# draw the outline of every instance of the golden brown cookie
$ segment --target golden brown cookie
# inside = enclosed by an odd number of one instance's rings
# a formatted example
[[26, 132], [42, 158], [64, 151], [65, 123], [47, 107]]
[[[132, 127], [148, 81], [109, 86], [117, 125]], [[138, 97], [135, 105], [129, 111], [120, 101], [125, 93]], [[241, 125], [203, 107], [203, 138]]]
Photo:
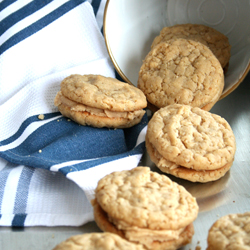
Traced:
[[57, 94], [54, 101], [55, 105], [63, 115], [73, 120], [82, 125], [90, 125], [96, 127], [127, 128], [135, 125], [139, 123], [146, 112], [142, 109], [147, 106], [147, 102], [145, 96], [139, 89], [133, 86], [115, 79], [98, 75], [71, 75], [63, 80], [61, 83], [61, 89]]
[[207, 250], [250, 250], [250, 212], [246, 212], [244, 213], [232, 214], [226, 215], [217, 220], [211, 227], [209, 231], [207, 241], [208, 245]]
[[197, 41], [207, 46], [214, 54], [221, 64], [222, 68], [225, 68], [229, 64], [229, 60], [231, 55], [231, 46], [229, 43], [227, 36], [218, 31], [217, 30], [207, 26], [199, 24], [179, 24], [172, 26], [163, 28], [158, 36], [154, 40], [151, 47], [153, 47], [161, 42], [165, 42], [169, 40], [174, 39], [182, 38]]
[[167, 177], [151, 171], [148, 167], [138, 167], [128, 171], [115, 172], [102, 178], [98, 183], [95, 193], [95, 198], [92, 202], [94, 209], [95, 220], [101, 230], [111, 232], [119, 235], [132, 242], [136, 242], [141, 244], [147, 249], [175, 249], [190, 242], [194, 233], [192, 222], [196, 219], [198, 212], [198, 206], [194, 197], [183, 187], [172, 181]]
[[76, 235], [71, 237], [57, 245], [53, 250], [117, 250], [143, 250], [144, 248], [140, 245], [134, 244], [125, 240], [118, 236], [114, 234], [110, 233], [87, 233], [89, 234]]
[[233, 163], [236, 147], [235, 137], [231, 128], [227, 121], [221, 117], [204, 110], [185, 105], [175, 104], [161, 109], [157, 111], [149, 122], [146, 137], [146, 148], [151, 159], [161, 171], [168, 173], [180, 178], [195, 182], [206, 182], [216, 180], [225, 175]]
[[205, 110], [210, 110], [220, 97], [224, 87], [224, 72], [218, 60], [208, 47], [196, 41], [184, 39], [172, 40], [167, 42], [161, 43], [153, 47], [144, 60], [139, 72], [138, 84], [138, 88], [142, 90], [149, 102], [159, 108], [176, 103], [188, 105], [201, 108]]
[[[180, 247], [190, 243], [192, 238], [194, 234], [194, 228], [193, 223], [189, 224], [178, 236], [173, 239], [168, 240], [165, 235], [171, 233], [171, 231], [166, 231], [162, 230], [162, 235], [163, 241], [151, 239], [155, 237], [153, 231], [145, 230], [144, 233], [140, 235], [141, 230], [136, 231], [130, 230], [119, 230], [114, 224], [110, 222], [106, 213], [94, 199], [92, 202], [94, 213], [94, 217], [96, 222], [98, 226], [102, 231], [116, 234], [125, 239], [132, 241], [136, 241], [136, 242], [140, 241], [140, 244], [143, 244], [145, 249], [150, 249], [159, 250], [163, 249], [168, 250], [174, 250]], [[137, 235], [134, 238], [133, 240], [133, 235]], [[161, 236], [158, 234], [157, 239]], [[139, 232], [139, 236], [138, 237], [138, 232]]]
[[165, 173], [170, 174], [179, 178], [188, 180], [194, 182], [199, 182], [203, 183], [217, 180], [224, 176], [229, 170], [233, 162], [231, 162], [218, 169], [214, 170], [196, 170], [188, 168], [183, 167], [172, 162], [168, 161], [162, 156], [159, 153], [155, 148], [149, 141], [147, 137], [146, 138], [146, 145], [147, 151], [151, 159], [161, 171]]

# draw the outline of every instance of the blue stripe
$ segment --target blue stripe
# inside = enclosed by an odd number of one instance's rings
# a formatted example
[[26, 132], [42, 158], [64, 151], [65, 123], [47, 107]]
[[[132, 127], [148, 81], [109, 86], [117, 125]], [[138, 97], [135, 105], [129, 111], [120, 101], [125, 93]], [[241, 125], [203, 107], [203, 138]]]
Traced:
[[13, 163], [28, 166], [49, 169], [53, 165], [74, 160], [92, 159], [99, 158], [101, 162], [106, 157], [111, 159], [105, 159], [107, 162], [116, 158], [125, 157], [128, 152], [133, 153], [134, 148], [138, 137], [141, 131], [147, 123], [147, 117], [145, 113], [141, 123], [129, 129], [120, 129], [96, 128], [88, 126], [81, 126], [78, 124], [63, 117], [58, 120], [51, 121], [41, 126], [31, 134], [17, 147], [6, 151], [0, 152], [0, 156], [6, 160]]
[[0, 46], [0, 55], [5, 51], [16, 44], [28, 37], [37, 32], [51, 23], [57, 19], [77, 6], [81, 4], [87, 0], [72, 0], [62, 5], [58, 8], [31, 25], [17, 33], [10, 38]]
[[0, 212], [1, 210], [2, 204], [5, 188], [8, 177], [10, 173], [13, 168], [13, 164], [9, 163], [8, 162], [2, 171], [0, 171]]
[[104, 157], [121, 154], [130, 150], [127, 146], [133, 144], [129, 141], [132, 140], [130, 136], [126, 137], [123, 129], [94, 128], [89, 126], [82, 126], [72, 121], [68, 121], [68, 118], [62, 117], [59, 121], [55, 120], [45, 124], [40, 127], [27, 137], [25, 141], [21, 143], [18, 147], [2, 152], [0, 152], [0, 156], [10, 162], [17, 164], [48, 169], [52, 165], [61, 163], [67, 161], [74, 160], [89, 159], [99, 157]]
[[100, 6], [101, 0], [93, 0], [91, 4], [93, 8], [95, 16], [97, 15], [98, 10]]
[[[31, 117], [30, 117], [23, 122], [16, 133], [12, 136], [7, 139], [0, 141], [0, 146], [6, 145], [11, 143], [17, 139], [22, 135], [24, 131], [28, 126], [34, 122], [38, 122], [41, 121], [38, 117], [38, 115], [36, 115]], [[44, 114], [44, 120], [47, 120], [60, 115], [62, 114], [59, 112], [54, 112], [56, 113], [52, 113]]]
[[3, 0], [0, 4], [0, 11], [1, 11], [13, 3], [17, 1], [18, 0]]
[[124, 158], [132, 156], [138, 154], [143, 154], [145, 149], [145, 142], [143, 142], [137, 146], [134, 150], [129, 151], [122, 154], [99, 159], [86, 162], [67, 167], [64, 167], [60, 169], [58, 170], [65, 175], [66, 175], [69, 173], [84, 170], [106, 163]]
[[137, 130], [136, 127], [132, 127], [130, 128], [124, 129], [125, 138], [129, 138], [128, 139], [126, 142], [126, 143], [128, 150], [132, 150], [135, 146], [137, 142], [138, 137], [142, 129], [146, 126], [148, 122], [148, 118], [146, 114], [145, 114], [142, 119], [138, 126], [137, 124]]
[[24, 227], [25, 220], [27, 216], [27, 214], [16, 214], [13, 219], [12, 222], [12, 227]]
[[28, 4], [24, 6], [20, 9], [8, 16], [4, 19], [1, 22], [0, 31], [0, 35], [1, 35], [12, 26], [14, 25], [21, 20], [28, 16], [32, 14], [46, 5], [52, 1], [54, 0], [45, 0], [43, 1], [33, 1]]
[[26, 211], [28, 197], [29, 191], [29, 186], [33, 175], [35, 170], [34, 168], [24, 167], [20, 176], [17, 188], [17, 192], [16, 194], [13, 212], [14, 214], [19, 213], [24, 214]]

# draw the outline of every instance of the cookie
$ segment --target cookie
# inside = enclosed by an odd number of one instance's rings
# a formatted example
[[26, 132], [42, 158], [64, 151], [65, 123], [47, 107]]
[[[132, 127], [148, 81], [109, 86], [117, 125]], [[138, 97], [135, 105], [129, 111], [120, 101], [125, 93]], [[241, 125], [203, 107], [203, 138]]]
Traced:
[[135, 87], [126, 83], [119, 81], [116, 79], [99, 75], [80, 75], [74, 74], [64, 79], [61, 83], [61, 89], [57, 94], [55, 98], [54, 103], [62, 114], [67, 117], [82, 125], [88, 125], [96, 127], [125, 128], [133, 126], [139, 123], [145, 113], [144, 109], [147, 105], [146, 98], [142, 91]]
[[208, 245], [207, 250], [250, 250], [250, 212], [246, 212], [244, 213], [232, 214], [226, 215], [217, 220], [211, 227], [209, 231], [207, 241]]
[[125, 240], [118, 236], [114, 234], [110, 233], [87, 233], [89, 234], [76, 235], [71, 237], [57, 245], [53, 250], [80, 250], [78, 249], [85, 250], [117, 250], [115, 249], [122, 250], [143, 250], [144, 248], [140, 245], [134, 244]]
[[[123, 230], [119, 230], [114, 224], [110, 222], [106, 212], [102, 209], [95, 199], [92, 203], [93, 203], [93, 208], [94, 212], [95, 220], [99, 228], [105, 232], [110, 232], [116, 234], [125, 239], [128, 238], [133, 242], [133, 236], [137, 235], [134, 240], [139, 241], [136, 237], [140, 237], [141, 244], [144, 244], [145, 249], [150, 249], [159, 250], [164, 249], [168, 250], [173, 249], [173, 250], [177, 249], [181, 246], [189, 244], [194, 234], [194, 228], [193, 223], [189, 224], [175, 239], [166, 240], [166, 234], [172, 231], [162, 231], [162, 236], [158, 235], [157, 238], [161, 237], [165, 239], [162, 241], [157, 240], [153, 241], [151, 237], [155, 237], [154, 236], [154, 232], [151, 231], [151, 236], [149, 230], [143, 232], [145, 233], [138, 236], [138, 231], [128, 230], [130, 231]], [[140, 235], [141, 230], [139, 230]]]
[[138, 88], [142, 90], [149, 102], [159, 108], [161, 108], [175, 103], [188, 105], [201, 108], [205, 110], [209, 111], [219, 99], [224, 87], [224, 72], [218, 60], [208, 47], [196, 41], [184, 39], [178, 39], [176, 40], [170, 40], [167, 42], [161, 43], [153, 47], [144, 60], [139, 72], [138, 83]]
[[183, 167], [172, 162], [168, 161], [163, 157], [162, 157], [152, 144], [149, 141], [147, 137], [146, 138], [146, 145], [148, 153], [151, 159], [162, 172], [173, 175], [174, 176], [179, 178], [188, 180], [194, 182], [199, 182], [204, 183], [217, 180], [224, 176], [229, 170], [232, 165], [233, 162], [231, 162], [218, 169], [214, 170], [196, 170], [188, 168]]
[[131, 170], [111, 173], [100, 180], [95, 191], [95, 198], [92, 202], [95, 220], [101, 230], [114, 233], [130, 241], [141, 244], [147, 249], [176, 249], [190, 242], [194, 233], [193, 222], [196, 218], [198, 213], [198, 206], [195, 198], [183, 187], [172, 181], [166, 176], [153, 172], [147, 167], [138, 167]]
[[204, 25], [198, 24], [180, 24], [172, 26], [163, 28], [158, 36], [154, 40], [151, 47], [153, 47], [161, 42], [165, 42], [172, 39], [176, 39], [180, 38], [189, 39], [200, 42], [208, 47], [214, 54], [221, 64], [222, 68], [225, 68], [229, 63], [230, 58], [231, 54], [231, 46], [229, 42], [228, 37], [223, 34], [215, 29]]
[[199, 108], [186, 105], [174, 104], [161, 109], [155, 112], [153, 116], [149, 122], [146, 137], [146, 145], [147, 151], [151, 159], [161, 171], [175, 176], [184, 179], [194, 182], [206, 182], [216, 180], [225, 175], [232, 165], [236, 149], [236, 143], [234, 134], [228, 122], [223, 118], [215, 114], [203, 110]]

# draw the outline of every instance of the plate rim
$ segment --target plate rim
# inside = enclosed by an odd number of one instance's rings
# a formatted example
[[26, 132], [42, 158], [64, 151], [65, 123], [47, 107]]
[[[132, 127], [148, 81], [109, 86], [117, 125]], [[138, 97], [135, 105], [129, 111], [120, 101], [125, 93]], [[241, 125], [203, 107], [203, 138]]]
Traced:
[[[111, 2], [111, 0], [107, 0], [105, 5], [103, 19], [103, 34], [105, 42], [106, 47], [110, 58], [115, 69], [120, 76], [123, 80], [131, 85], [135, 86], [126, 76], [119, 66], [112, 52], [109, 41], [107, 33], [107, 19], [109, 3]], [[220, 100], [224, 98], [234, 91], [237, 88], [247, 75], [250, 70], [250, 59], [247, 65], [247, 66], [242, 75], [234, 85], [221, 95]]]

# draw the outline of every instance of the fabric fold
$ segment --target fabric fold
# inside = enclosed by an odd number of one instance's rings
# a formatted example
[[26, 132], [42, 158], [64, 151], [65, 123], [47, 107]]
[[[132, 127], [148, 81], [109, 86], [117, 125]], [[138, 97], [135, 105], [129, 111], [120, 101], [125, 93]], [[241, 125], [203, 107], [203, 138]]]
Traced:
[[103, 37], [101, 33], [103, 13], [106, 1], [63, 0], [45, 1], [20, 1], [0, 2], [0, 111], [1, 115], [0, 132], [0, 226], [79, 226], [93, 220], [92, 208], [90, 204], [98, 180], [110, 172], [137, 167], [145, 148], [145, 135], [147, 127], [147, 116], [145, 115], [139, 124], [129, 129], [99, 129], [88, 126], [82, 126], [62, 116], [54, 105], [54, 99], [60, 88], [61, 81], [66, 77], [72, 74], [98, 74], [110, 77], [115, 77], [115, 72], [108, 55]]

